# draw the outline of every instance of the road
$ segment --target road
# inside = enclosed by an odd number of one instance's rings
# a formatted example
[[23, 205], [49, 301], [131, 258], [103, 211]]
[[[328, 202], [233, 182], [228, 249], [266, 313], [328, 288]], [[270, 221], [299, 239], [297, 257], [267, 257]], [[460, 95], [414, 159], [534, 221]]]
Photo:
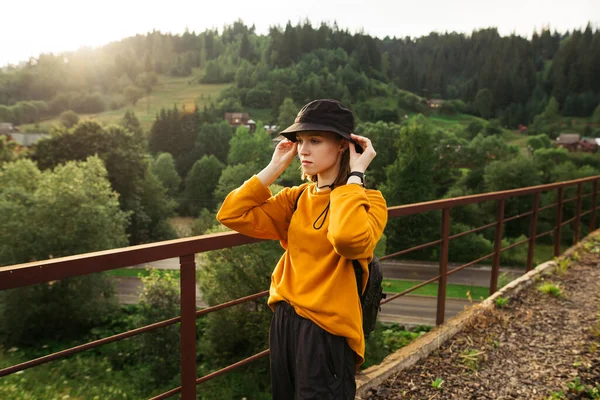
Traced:
[[[436, 321], [437, 299], [434, 297], [406, 295], [383, 305], [379, 315], [379, 320], [383, 322], [395, 322], [405, 326], [424, 325], [434, 326]], [[457, 299], [446, 299], [445, 319], [452, 317], [473, 304], [478, 303], [475, 301], [472, 303], [467, 300]]]
[[[379, 320], [383, 322], [395, 322], [405, 326], [424, 325], [435, 325], [435, 321], [437, 305], [437, 301], [435, 297], [418, 296], [407, 295], [393, 301], [384, 305], [379, 315]], [[133, 304], [137, 303], [139, 294], [142, 288], [142, 283], [138, 278], [130, 277], [115, 278], [116, 282], [117, 295], [121, 303], [126, 304]], [[447, 299], [446, 304], [446, 318], [453, 316], [472, 304], [468, 300], [452, 299]], [[196, 305], [200, 309], [208, 306], [202, 301], [200, 292], [197, 288], [196, 295], [197, 300]]]
[[[383, 273], [385, 278], [424, 281], [437, 276], [438, 272], [438, 263], [415, 261], [383, 261]], [[448, 276], [448, 283], [476, 286], [489, 287], [491, 272], [491, 267], [483, 265], [475, 265]], [[172, 258], [146, 264], [153, 268], [164, 269], [179, 269], [179, 258]], [[501, 268], [499, 273], [505, 273], [515, 278], [524, 272], [522, 269], [508, 268]], [[448, 270], [459, 266], [459, 264], [449, 263]], [[135, 268], [144, 268], [146, 265], [139, 265]]]

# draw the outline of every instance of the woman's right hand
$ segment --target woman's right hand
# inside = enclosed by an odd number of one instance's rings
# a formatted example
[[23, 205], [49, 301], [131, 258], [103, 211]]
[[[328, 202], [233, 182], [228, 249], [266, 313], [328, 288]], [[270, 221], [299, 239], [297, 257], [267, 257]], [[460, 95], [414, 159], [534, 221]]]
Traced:
[[287, 139], [284, 139], [278, 143], [275, 149], [272, 157], [271, 164], [278, 169], [282, 171], [289, 166], [292, 162], [297, 152], [297, 142], [293, 142]]

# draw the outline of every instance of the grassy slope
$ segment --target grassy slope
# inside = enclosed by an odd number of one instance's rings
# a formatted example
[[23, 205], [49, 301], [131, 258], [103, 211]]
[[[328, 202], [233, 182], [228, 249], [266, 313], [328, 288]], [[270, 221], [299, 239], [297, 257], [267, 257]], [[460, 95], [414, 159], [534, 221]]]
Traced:
[[[134, 107], [128, 106], [115, 110], [110, 110], [97, 114], [84, 114], [80, 115], [80, 119], [94, 119], [106, 124], [117, 124], [123, 116], [126, 110], [130, 109], [134, 111], [144, 130], [148, 131], [151, 127], [157, 113], [163, 108], [171, 108], [176, 104], [180, 108], [184, 105], [188, 108], [192, 108], [196, 102], [200, 108], [208, 103], [208, 96], [215, 100], [221, 91], [231, 84], [195, 84], [201, 72], [196, 69], [191, 77], [176, 77], [160, 76], [158, 85], [149, 96], [145, 96], [138, 101]], [[58, 124], [58, 117], [44, 121], [39, 125], [43, 128], [49, 128], [53, 125]], [[33, 129], [32, 123], [19, 127], [23, 130], [29, 128]]]

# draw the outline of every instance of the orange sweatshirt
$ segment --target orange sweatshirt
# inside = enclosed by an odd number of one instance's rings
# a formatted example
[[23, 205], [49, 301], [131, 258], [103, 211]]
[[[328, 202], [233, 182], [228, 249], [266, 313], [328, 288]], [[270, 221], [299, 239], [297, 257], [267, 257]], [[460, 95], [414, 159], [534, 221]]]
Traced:
[[[217, 215], [217, 219], [226, 226], [248, 236], [267, 239], [278, 239], [285, 250], [272, 275], [268, 304], [273, 309], [276, 302], [285, 301], [293, 306], [298, 315], [308, 319], [332, 334], [345, 337], [358, 356], [358, 364], [363, 363], [365, 346], [362, 325], [362, 311], [357, 290], [356, 278], [351, 259], [358, 259], [365, 270], [362, 285], [363, 291], [368, 277], [367, 265], [382, 234], [387, 221], [387, 208], [385, 200], [379, 191], [366, 189], [356, 184], [344, 185], [332, 191], [318, 192], [314, 183], [284, 189], [275, 196], [254, 176], [228, 195]], [[297, 208], [294, 213], [294, 203], [304, 188]], [[323, 222], [324, 212], [329, 202], [330, 208]]]

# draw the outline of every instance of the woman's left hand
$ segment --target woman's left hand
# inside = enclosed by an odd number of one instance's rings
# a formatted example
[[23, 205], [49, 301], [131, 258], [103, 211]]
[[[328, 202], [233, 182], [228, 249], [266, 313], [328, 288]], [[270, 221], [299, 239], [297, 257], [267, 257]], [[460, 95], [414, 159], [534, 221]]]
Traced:
[[358, 171], [364, 173], [371, 162], [375, 157], [376, 153], [370, 140], [366, 137], [357, 135], [352, 133], [351, 138], [360, 145], [363, 149], [362, 153], [357, 152], [354, 144], [351, 141], [349, 145], [350, 157], [350, 165], [351, 171]]

